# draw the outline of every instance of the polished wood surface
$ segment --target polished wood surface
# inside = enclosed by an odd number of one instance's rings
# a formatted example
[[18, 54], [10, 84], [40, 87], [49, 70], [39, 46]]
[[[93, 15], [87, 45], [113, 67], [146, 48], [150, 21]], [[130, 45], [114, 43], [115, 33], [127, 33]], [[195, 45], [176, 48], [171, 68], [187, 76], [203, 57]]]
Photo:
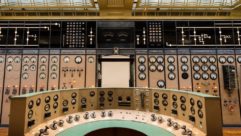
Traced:
[[[222, 136], [241, 136], [241, 127], [239, 128], [223, 128], [223, 131], [224, 135]], [[0, 136], [7, 136], [7, 133], [8, 129], [6, 128], [0, 128]]]

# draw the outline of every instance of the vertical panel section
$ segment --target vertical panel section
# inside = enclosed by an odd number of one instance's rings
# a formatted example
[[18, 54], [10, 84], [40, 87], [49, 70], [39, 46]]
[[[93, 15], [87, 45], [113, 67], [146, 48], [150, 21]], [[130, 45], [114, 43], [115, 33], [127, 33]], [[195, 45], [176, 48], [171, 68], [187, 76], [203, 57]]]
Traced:
[[95, 86], [96, 82], [96, 55], [86, 55], [87, 59], [86, 57], [86, 80], [85, 78], [86, 82], [86, 87], [95, 87], [96, 85]]
[[136, 86], [139, 87], [148, 87], [148, 60], [147, 55], [136, 55]]
[[[5, 73], [4, 75], [5, 69], [5, 64], [6, 60], [5, 62], [6, 55], [5, 57], [5, 52], [0, 52], [0, 70], [1, 68], [0, 75], [0, 109], [2, 112], [2, 97], [4, 90], [4, 79]], [[0, 115], [2, 114], [1, 112]]]
[[60, 57], [59, 53], [61, 53], [57, 50], [55, 51], [50, 51], [49, 66], [49, 71], [48, 90], [54, 90], [58, 89], [59, 83], [60, 74], [59, 76], [60, 63], [59, 65], [60, 61]]
[[43, 91], [47, 90], [48, 78], [48, 69], [49, 57], [48, 53], [49, 55], [48, 51], [41, 50], [43, 51], [41, 52], [40, 52], [38, 60], [38, 75], [37, 80], [38, 78], [37, 83], [38, 81], [37, 87], [37, 91]]
[[[178, 89], [178, 63], [177, 65], [178, 60], [176, 55], [173, 54], [174, 53], [174, 52], [172, 53], [170, 53], [174, 55], [166, 55], [165, 58], [165, 66], [166, 82], [166, 88], [171, 89]], [[169, 54], [169, 52], [166, 53]]]

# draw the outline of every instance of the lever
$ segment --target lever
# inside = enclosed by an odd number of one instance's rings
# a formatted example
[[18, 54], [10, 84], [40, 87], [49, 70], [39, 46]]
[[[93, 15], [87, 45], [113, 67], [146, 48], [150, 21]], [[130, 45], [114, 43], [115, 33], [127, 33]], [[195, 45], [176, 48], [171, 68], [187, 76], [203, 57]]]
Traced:
[[57, 121], [53, 121], [53, 122], [50, 126], [50, 127], [52, 130], [56, 130], [57, 128]]

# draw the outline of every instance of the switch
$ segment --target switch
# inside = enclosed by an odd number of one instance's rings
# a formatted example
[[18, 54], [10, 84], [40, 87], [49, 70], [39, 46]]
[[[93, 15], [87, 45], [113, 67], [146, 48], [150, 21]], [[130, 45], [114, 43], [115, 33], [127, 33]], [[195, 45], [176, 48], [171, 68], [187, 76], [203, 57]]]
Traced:
[[67, 117], [66, 122], [68, 122], [70, 125], [73, 121], [73, 116], [68, 116], [68, 119]]
[[83, 117], [85, 118], [83, 119], [89, 119], [89, 114], [90, 113], [86, 112]]
[[91, 112], [91, 116], [90, 114], [91, 118], [96, 118], [95, 112], [93, 112], [92, 114]]
[[64, 120], [59, 120], [58, 125], [59, 127], [63, 127], [64, 123]]
[[56, 130], [57, 128], [57, 124], [58, 122], [57, 121], [53, 121], [53, 122], [54, 123], [50, 124], [50, 128], [53, 130]]
[[75, 121], [79, 121], [80, 120], [80, 116], [79, 115], [75, 115], [74, 121], [75, 119]]
[[113, 115], [112, 111], [109, 111], [108, 114], [109, 117], [112, 117]]
[[157, 119], [156, 115], [155, 114], [151, 114], [151, 119], [152, 121], [156, 121]]
[[106, 115], [105, 111], [102, 111], [101, 113], [101, 117], [105, 117]]

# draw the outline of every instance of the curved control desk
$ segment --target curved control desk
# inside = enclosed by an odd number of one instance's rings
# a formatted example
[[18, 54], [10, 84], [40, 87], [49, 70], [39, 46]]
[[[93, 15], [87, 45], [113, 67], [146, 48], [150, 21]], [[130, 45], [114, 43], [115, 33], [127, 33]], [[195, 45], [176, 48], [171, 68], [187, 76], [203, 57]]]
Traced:
[[222, 125], [221, 120], [220, 101], [219, 97], [198, 93], [176, 90], [155, 89], [147, 88], [85, 88], [81, 89], [61, 90], [35, 93], [18, 96], [12, 98], [10, 119], [9, 136], [47, 136], [68, 136], [83, 135], [87, 133], [101, 128], [120, 127], [133, 129], [144, 133], [147, 135], [156, 135], [156, 133], [161, 134], [164, 136], [179, 136], [183, 135], [194, 136], [222, 136], [222, 131], [221, 127]]

